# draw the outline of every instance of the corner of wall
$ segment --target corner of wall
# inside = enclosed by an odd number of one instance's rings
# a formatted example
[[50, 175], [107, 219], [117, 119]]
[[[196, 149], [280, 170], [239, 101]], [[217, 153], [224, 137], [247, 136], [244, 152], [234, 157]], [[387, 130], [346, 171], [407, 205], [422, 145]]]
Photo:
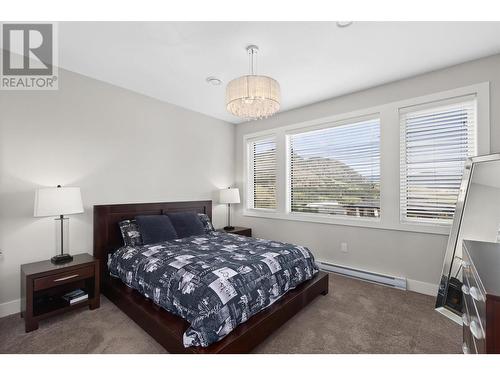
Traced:
[[20, 308], [21, 304], [20, 303], [20, 299], [16, 299], [16, 300], [5, 302], [0, 304], [0, 318], [10, 315], [15, 314], [20, 312]]

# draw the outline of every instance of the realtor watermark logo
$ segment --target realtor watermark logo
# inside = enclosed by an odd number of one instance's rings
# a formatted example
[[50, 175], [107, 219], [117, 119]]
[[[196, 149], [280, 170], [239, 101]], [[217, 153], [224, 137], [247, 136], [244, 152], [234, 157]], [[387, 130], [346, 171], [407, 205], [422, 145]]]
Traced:
[[3, 23], [1, 26], [1, 46], [0, 90], [54, 90], [58, 89], [57, 53], [57, 28], [55, 23]]

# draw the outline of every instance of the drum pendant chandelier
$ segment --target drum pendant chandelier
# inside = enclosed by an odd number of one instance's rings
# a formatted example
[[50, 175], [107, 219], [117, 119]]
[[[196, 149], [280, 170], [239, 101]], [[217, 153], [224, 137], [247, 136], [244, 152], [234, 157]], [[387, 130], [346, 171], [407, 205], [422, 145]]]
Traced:
[[234, 115], [248, 120], [266, 118], [278, 112], [280, 105], [280, 87], [278, 82], [271, 77], [256, 75], [256, 59], [259, 48], [253, 44], [247, 47], [249, 59], [249, 75], [239, 77], [229, 82], [226, 88], [226, 107], [227, 111]]

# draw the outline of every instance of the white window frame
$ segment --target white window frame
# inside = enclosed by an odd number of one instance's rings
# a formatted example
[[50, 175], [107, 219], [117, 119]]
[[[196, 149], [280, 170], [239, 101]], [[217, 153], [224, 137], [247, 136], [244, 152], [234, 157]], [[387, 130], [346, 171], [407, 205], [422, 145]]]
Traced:
[[286, 131], [285, 132], [286, 149], [285, 147], [286, 156], [286, 214], [301, 218], [310, 218], [313, 220], [317, 218], [323, 221], [329, 221], [334, 218], [339, 218], [342, 220], [346, 220], [370, 222], [379, 222], [381, 217], [362, 217], [334, 215], [314, 213], [293, 212], [291, 209], [291, 177], [290, 140], [292, 135], [312, 131], [327, 129], [339, 126], [347, 125], [370, 120], [378, 119], [380, 124], [380, 117], [378, 112], [374, 114], [369, 114], [357, 117], [354, 117], [333, 122], [327, 122], [305, 128], [293, 129]]
[[[474, 117], [473, 124], [475, 128], [474, 149], [475, 147], [476, 154], [470, 157], [479, 156], [478, 137], [479, 131], [477, 117], [477, 94], [468, 94], [470, 95], [459, 96], [442, 100], [424, 103], [422, 104], [399, 108], [400, 124], [400, 137], [401, 143], [405, 135], [406, 127], [401, 124], [401, 119], [404, 113], [416, 111], [429, 110], [468, 101], [475, 101]], [[451, 219], [447, 222], [435, 220], [436, 221], [421, 219], [409, 219], [405, 217], [403, 210], [402, 203], [403, 196], [401, 193], [399, 202], [400, 210], [400, 221], [402, 224], [425, 225], [441, 226], [449, 228], [451, 225], [453, 220]], [[400, 183], [402, 182], [401, 179], [404, 176], [400, 175]], [[402, 157], [401, 153], [402, 151], [402, 147], [400, 150], [400, 157]], [[402, 161], [400, 158], [400, 164]], [[400, 192], [401, 190], [401, 184], [400, 186]]]
[[[477, 147], [478, 155], [489, 154], [490, 148], [489, 81], [468, 86], [417, 97], [388, 103], [363, 109], [298, 123], [279, 127], [273, 129], [243, 135], [243, 182], [244, 202], [243, 215], [247, 216], [274, 219], [299, 221], [373, 228], [439, 234], [449, 234], [450, 225], [441, 226], [421, 223], [400, 223], [400, 123], [399, 110], [402, 108], [440, 101], [456, 97], [475, 94], [477, 99]], [[380, 118], [380, 195], [381, 215], [378, 219], [353, 217], [333, 217], [329, 215], [298, 213], [290, 213], [289, 204], [288, 138], [288, 134], [329, 127], [333, 124], [343, 124], [372, 116]], [[263, 139], [275, 136], [276, 142], [276, 155], [277, 171], [276, 192], [277, 206], [276, 210], [254, 209], [248, 206], [248, 188], [249, 166], [248, 141], [254, 139]]]
[[[246, 209], [255, 211], [266, 212], [276, 212], [277, 208], [276, 209], [264, 208], [258, 208], [254, 207], [254, 185], [253, 183], [254, 179], [253, 156], [253, 152], [252, 145], [256, 142], [265, 140], [274, 139], [277, 146], [277, 137], [273, 133], [261, 136], [249, 138], [245, 143], [246, 153], [246, 170], [245, 177], [246, 184], [245, 205]], [[276, 146], [276, 174], [278, 174], [278, 150]], [[276, 186], [276, 208], [278, 205], [278, 186]], [[275, 182], [278, 184], [278, 175]]]

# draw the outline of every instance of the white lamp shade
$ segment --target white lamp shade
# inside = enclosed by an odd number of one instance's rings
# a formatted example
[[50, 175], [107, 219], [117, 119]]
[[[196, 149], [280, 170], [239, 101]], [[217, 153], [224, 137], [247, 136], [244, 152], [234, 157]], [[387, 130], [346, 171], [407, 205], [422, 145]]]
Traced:
[[240, 199], [239, 190], [238, 188], [227, 188], [229, 189], [224, 189], [220, 190], [220, 197], [219, 202], [222, 204], [229, 204], [240, 203]]
[[59, 187], [55, 188], [42, 188], [35, 191], [34, 217], [49, 216], [57, 216], [61, 215], [81, 213], [84, 212], [81, 195], [80, 188], [76, 187]]

